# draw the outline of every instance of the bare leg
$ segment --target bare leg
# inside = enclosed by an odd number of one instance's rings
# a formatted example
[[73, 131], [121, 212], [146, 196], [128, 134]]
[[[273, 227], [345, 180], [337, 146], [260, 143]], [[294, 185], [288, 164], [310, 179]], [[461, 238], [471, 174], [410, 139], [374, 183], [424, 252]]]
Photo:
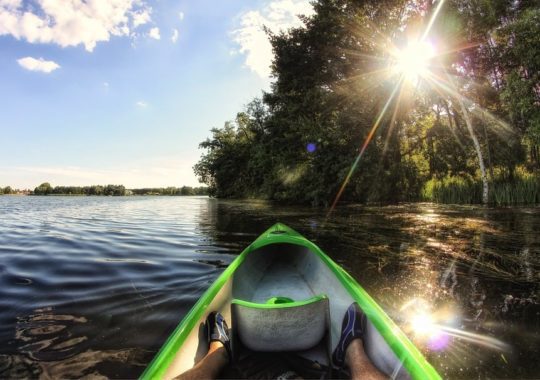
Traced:
[[175, 378], [178, 380], [200, 380], [202, 379], [207, 380], [216, 379], [220, 372], [229, 362], [227, 351], [221, 342], [215, 341], [210, 343], [209, 350], [205, 357], [192, 368]]
[[354, 339], [349, 345], [346, 350], [345, 357], [345, 362], [348, 366], [353, 380], [361, 379], [370, 380], [388, 379], [388, 377], [379, 371], [371, 362], [364, 350], [362, 340], [360, 339]]

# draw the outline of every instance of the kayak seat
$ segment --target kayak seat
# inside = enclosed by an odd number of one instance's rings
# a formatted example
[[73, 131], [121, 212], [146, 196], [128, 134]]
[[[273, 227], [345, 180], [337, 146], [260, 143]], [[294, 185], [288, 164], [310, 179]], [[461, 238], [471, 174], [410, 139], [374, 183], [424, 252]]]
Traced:
[[234, 333], [245, 347], [253, 351], [275, 352], [280, 351], [297, 351], [306, 350], [313, 347], [319, 343], [325, 335], [329, 325], [329, 303], [326, 295], [322, 294], [302, 301], [295, 301], [286, 297], [272, 297], [265, 303], [256, 303], [237, 299], [233, 299], [231, 303], [232, 321], [234, 328]]

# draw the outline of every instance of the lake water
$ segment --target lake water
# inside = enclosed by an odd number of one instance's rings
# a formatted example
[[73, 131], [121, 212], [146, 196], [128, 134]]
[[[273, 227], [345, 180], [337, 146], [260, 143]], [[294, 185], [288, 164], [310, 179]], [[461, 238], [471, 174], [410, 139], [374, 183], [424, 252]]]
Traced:
[[0, 196], [0, 378], [30, 377], [57, 378], [93, 377], [132, 378], [139, 375], [183, 316], [238, 253], [268, 227], [278, 221], [284, 222], [315, 242], [359, 282], [403, 329], [408, 331], [410, 324], [403, 306], [412, 302], [429, 308], [447, 327], [442, 344], [434, 345], [421, 335], [410, 334], [440, 373], [451, 378], [540, 378], [540, 271], [540, 208], [508, 208], [492, 209], [421, 204], [380, 207], [347, 206], [337, 209], [329, 220], [325, 220], [325, 210], [271, 205], [263, 202], [222, 201], [200, 197], [41, 197]]

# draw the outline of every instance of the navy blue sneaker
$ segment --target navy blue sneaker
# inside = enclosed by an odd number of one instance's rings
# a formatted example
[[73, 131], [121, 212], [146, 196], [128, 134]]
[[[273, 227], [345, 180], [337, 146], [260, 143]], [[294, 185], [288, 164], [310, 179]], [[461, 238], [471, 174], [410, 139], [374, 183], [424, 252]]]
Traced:
[[360, 308], [357, 303], [353, 303], [348, 308], [343, 319], [341, 335], [340, 339], [333, 353], [332, 358], [333, 363], [339, 368], [343, 368], [345, 360], [345, 355], [348, 345], [355, 339], [362, 338], [365, 330], [366, 322], [366, 316]]
[[215, 341], [220, 341], [226, 349], [230, 362], [232, 358], [231, 349], [231, 344], [229, 334], [229, 330], [226, 322], [223, 316], [218, 312], [213, 312], [208, 315], [206, 322], [207, 335], [209, 343]]

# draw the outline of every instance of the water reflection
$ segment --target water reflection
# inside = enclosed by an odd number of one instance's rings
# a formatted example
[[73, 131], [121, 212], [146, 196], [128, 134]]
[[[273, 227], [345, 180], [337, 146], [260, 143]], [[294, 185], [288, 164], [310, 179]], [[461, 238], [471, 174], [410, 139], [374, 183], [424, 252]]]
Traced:
[[76, 325], [87, 323], [87, 318], [63, 314], [54, 314], [51, 307], [43, 309], [36, 309], [33, 314], [26, 316], [17, 318], [15, 333], [15, 340], [19, 341], [19, 351], [28, 357], [37, 361], [45, 361], [52, 358], [57, 360], [68, 357], [73, 356], [73, 350], [76, 350], [79, 344], [87, 340], [87, 336], [74, 336], [73, 333], [78, 330]]
[[95, 369], [100, 365], [113, 366], [119, 368], [136, 365], [143, 365], [143, 351], [139, 349], [131, 349], [100, 351], [88, 349], [84, 343], [88, 340], [88, 336], [82, 335], [88, 328], [84, 325], [89, 322], [85, 317], [63, 314], [56, 314], [52, 307], [34, 310], [32, 314], [22, 317], [18, 317], [15, 329], [15, 342], [18, 346], [19, 353], [15, 355], [0, 355], [0, 372], [3, 378], [33, 378], [38, 377], [42, 379], [77, 378], [88, 376], [106, 378]]
[[[439, 333], [429, 339], [419, 339], [409, 330], [410, 335], [445, 377], [456, 378], [487, 377], [538, 377], [540, 366], [535, 357], [540, 350], [540, 308], [538, 303], [540, 256], [540, 237], [536, 231], [540, 230], [540, 210], [528, 208], [491, 209], [466, 206], [461, 207], [420, 204], [380, 207], [350, 206], [339, 208], [328, 221], [321, 210], [257, 205], [242, 202], [216, 201], [214, 217], [219, 234], [214, 237], [223, 241], [239, 231], [250, 232], [253, 238], [262, 230], [278, 220], [288, 224], [316, 242], [364, 286], [405, 331], [410, 323], [403, 315], [403, 304], [412, 299], [428, 300], [430, 309], [436, 316]], [[236, 241], [248, 244], [251, 239], [239, 237]]]
[[[422, 349], [440, 372], [449, 378], [506, 377], [538, 377], [540, 369], [536, 356], [540, 349], [539, 269], [540, 265], [540, 210], [531, 208], [495, 209], [418, 204], [382, 207], [350, 206], [338, 208], [327, 221], [325, 210], [299, 207], [283, 207], [257, 201], [220, 201], [204, 198], [152, 197], [107, 198], [35, 197], [0, 197], [0, 377], [82, 377], [133, 378], [138, 376], [182, 317], [238, 253], [268, 227], [278, 221], [286, 223], [312, 240], [355, 277]], [[414, 305], [424, 305], [420, 313], [410, 313], [403, 306], [414, 300]], [[428, 326], [423, 331], [415, 332], [415, 326]]]

